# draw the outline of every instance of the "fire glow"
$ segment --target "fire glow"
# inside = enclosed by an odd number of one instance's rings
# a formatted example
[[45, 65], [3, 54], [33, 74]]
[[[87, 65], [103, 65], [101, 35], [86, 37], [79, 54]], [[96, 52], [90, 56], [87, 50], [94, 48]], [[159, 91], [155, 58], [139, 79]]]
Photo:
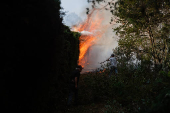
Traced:
[[88, 64], [91, 64], [89, 63], [87, 57], [88, 59], [87, 52], [89, 51], [90, 47], [97, 43], [98, 40], [102, 37], [105, 32], [105, 31], [108, 27], [108, 25], [102, 25], [102, 23], [104, 19], [102, 15], [99, 10], [95, 10], [94, 8], [90, 14], [88, 14], [87, 19], [84, 23], [80, 24], [79, 25], [75, 27], [76, 26], [72, 27], [73, 32], [74, 31], [82, 33], [81, 34], [81, 36], [79, 38], [80, 43], [79, 47], [80, 49], [79, 60], [79, 64], [83, 66], [83, 67]]

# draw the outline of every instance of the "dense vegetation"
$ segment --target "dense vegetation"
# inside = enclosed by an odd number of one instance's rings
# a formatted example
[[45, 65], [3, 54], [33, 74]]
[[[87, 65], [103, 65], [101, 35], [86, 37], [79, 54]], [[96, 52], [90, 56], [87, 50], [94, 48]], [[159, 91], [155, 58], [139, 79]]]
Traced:
[[[68, 27], [62, 24], [62, 12], [60, 12], [60, 0], [29, 0], [25, 1], [19, 0], [14, 1], [6, 1], [1, 4], [2, 9], [1, 12], [1, 31], [2, 29], [0, 45], [1, 49], [1, 77], [0, 81], [1, 85], [1, 100], [3, 104], [1, 111], [9, 112], [40, 113], [62, 113], [66, 112], [81, 113], [137, 113], [168, 113], [170, 110], [170, 68], [169, 61], [170, 57], [169, 50], [170, 49], [169, 30], [170, 25], [169, 20], [169, 9], [170, 5], [169, 0], [119, 0], [115, 3], [109, 2], [105, 0], [92, 0], [93, 8], [97, 8], [97, 3], [106, 3], [106, 10], [110, 11], [113, 15], [117, 17], [117, 21], [121, 25], [114, 29], [120, 38], [119, 45], [114, 51], [118, 60], [118, 76], [113, 75], [112, 77], [108, 78], [109, 69], [107, 65], [102, 65], [106, 70], [99, 72], [92, 72], [81, 75], [79, 87], [79, 106], [68, 108], [66, 106], [68, 90], [67, 85], [70, 72], [76, 67], [79, 54], [79, 42], [78, 38], [80, 34], [75, 32], [71, 32]], [[135, 58], [137, 63], [134, 63], [133, 58]]]
[[[112, 113], [165, 113], [169, 113], [170, 109], [170, 71], [170, 67], [169, 63], [170, 55], [169, 51], [170, 47], [170, 22], [169, 18], [170, 14], [169, 8], [170, 8], [170, 0], [116, 0], [118, 1], [110, 0], [88, 0], [88, 2], [92, 3], [92, 8], [97, 8], [104, 9], [108, 11], [114, 15], [111, 19], [112, 23], [116, 17], [116, 22], [119, 23], [119, 27], [113, 28], [114, 30], [120, 38], [118, 42], [119, 46], [112, 51], [115, 53], [119, 63], [118, 66], [118, 71], [119, 73], [117, 77], [115, 76], [108, 78], [108, 70], [94, 73], [89, 73], [82, 76], [80, 88], [80, 102], [84, 105], [74, 109], [69, 110], [71, 111], [66, 110], [66, 112], [76, 112], [76, 110], [81, 110], [81, 112]], [[107, 68], [107, 64], [101, 67]], [[91, 11], [87, 8], [87, 13]]]
[[170, 78], [163, 72], [162, 72], [155, 74], [154, 72], [150, 73], [146, 73], [144, 68], [141, 67], [135, 70], [128, 70], [128, 67], [125, 66], [123, 70], [120, 70], [123, 68], [118, 66], [119, 72], [118, 76], [113, 75], [113, 76], [109, 78], [108, 75], [110, 70], [106, 70], [102, 73], [98, 72], [93, 72], [86, 74], [82, 74], [80, 82], [79, 93], [79, 99], [80, 105], [75, 107], [73, 106], [72, 108], [64, 109], [59, 110], [59, 113], [65, 112], [68, 113], [72, 112], [77, 113], [81, 112], [82, 113], [137, 113], [169, 113], [170, 107], [169, 102], [170, 104], [170, 86], [169, 88], [170, 82]]
[[0, 81], [1, 85], [1, 101], [3, 104], [1, 111], [9, 112], [10, 111], [15, 112], [13, 111], [28, 113], [35, 113], [33, 112], [41, 113], [54, 112], [56, 108], [56, 105], [60, 104], [63, 98], [61, 97], [65, 95], [67, 78], [71, 70], [76, 66], [78, 58], [79, 50], [79, 43], [78, 38], [80, 34], [71, 32], [68, 27], [64, 26], [62, 23], [62, 15], [60, 11], [60, 0], [29, 0], [25, 1], [19, 0], [13, 1], [4, 1], [1, 5], [2, 10], [1, 11], [1, 43], [1, 77]]

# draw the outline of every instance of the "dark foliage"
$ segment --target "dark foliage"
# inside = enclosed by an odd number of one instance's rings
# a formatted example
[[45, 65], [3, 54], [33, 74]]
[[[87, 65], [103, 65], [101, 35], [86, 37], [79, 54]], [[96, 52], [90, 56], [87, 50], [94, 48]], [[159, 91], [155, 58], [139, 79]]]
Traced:
[[157, 97], [155, 100], [155, 101], [151, 107], [150, 110], [149, 109], [147, 113], [169, 113], [170, 109], [170, 89], [166, 88], [165, 87]]
[[[55, 109], [55, 104], [59, 104], [60, 100], [63, 100], [59, 96], [63, 90], [65, 90], [61, 83], [67, 81], [62, 78], [67, 75], [73, 69], [77, 62], [78, 58], [78, 38], [79, 34], [73, 33], [67, 28], [62, 24], [62, 19], [60, 16], [60, 0], [26, 0], [28, 1], [18, 0], [13, 1], [7, 0], [9, 1], [4, 1], [1, 5], [2, 10], [1, 11], [1, 37], [0, 41], [1, 55], [1, 71], [0, 69], [1, 77], [0, 81], [1, 85], [1, 100], [4, 105], [2, 111], [5, 110], [6, 112], [11, 111], [21, 111], [25, 113], [44, 112], [53, 112]], [[66, 42], [70, 43], [70, 45], [66, 45]], [[70, 51], [65, 51], [68, 47]], [[64, 31], [67, 30], [67, 33]]]

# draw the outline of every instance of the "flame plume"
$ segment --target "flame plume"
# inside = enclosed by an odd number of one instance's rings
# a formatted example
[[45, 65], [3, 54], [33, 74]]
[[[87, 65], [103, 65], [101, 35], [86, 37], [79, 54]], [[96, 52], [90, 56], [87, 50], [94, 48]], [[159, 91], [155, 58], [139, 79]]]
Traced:
[[88, 64], [88, 54], [87, 54], [91, 46], [97, 43], [97, 42], [103, 35], [107, 29], [110, 25], [103, 25], [102, 23], [104, 19], [104, 16], [99, 12], [101, 11], [97, 9], [93, 9], [89, 15], [88, 13], [87, 20], [85, 22], [75, 27], [75, 25], [72, 29], [73, 31], [80, 32], [81, 34], [80, 38], [79, 36], [80, 44], [80, 49], [79, 60], [79, 64], [83, 66], [83, 67]]

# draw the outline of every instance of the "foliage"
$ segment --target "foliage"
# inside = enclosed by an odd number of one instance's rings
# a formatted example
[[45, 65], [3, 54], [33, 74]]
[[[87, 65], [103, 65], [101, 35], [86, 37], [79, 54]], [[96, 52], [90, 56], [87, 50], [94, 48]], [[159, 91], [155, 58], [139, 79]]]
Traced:
[[9, 0], [2, 3], [2, 14], [1, 12], [2, 21], [1, 28], [2, 26], [1, 43], [1, 71], [1, 77], [0, 81], [1, 85], [1, 100], [4, 105], [2, 111], [11, 112], [15, 111], [19, 112], [21, 111], [27, 113], [48, 113], [56, 111], [56, 105], [60, 104], [65, 100], [65, 96], [67, 93], [67, 78], [70, 72], [76, 66], [78, 58], [79, 52], [79, 40], [78, 42], [79, 33], [74, 33], [70, 31], [68, 27], [67, 27], [62, 24], [62, 20], [63, 12], [60, 12], [60, 0], [26, 0], [28, 1], [17, 0], [13, 1]]
[[[169, 20], [169, 13], [170, 2], [166, 0], [161, 1], [161, 0], [130, 0], [119, 0], [115, 1], [113, 0], [109, 1], [105, 0], [96, 1], [98, 0], [93, 0], [93, 8], [97, 8], [101, 5], [96, 5], [98, 2], [98, 4], [102, 4], [103, 8], [104, 10], [104, 8], [109, 11], [113, 14], [113, 17], [111, 17], [111, 21], [116, 20], [115, 22], [119, 23], [119, 25], [116, 29], [115, 27], [114, 30], [120, 38], [119, 43], [119, 49], [125, 50], [123, 55], [131, 54], [135, 55], [138, 60], [143, 60], [143, 56], [149, 58], [154, 64], [156, 69], [158, 66], [164, 70], [169, 70], [169, 63], [168, 65], [169, 59], [169, 28], [168, 26], [170, 25]], [[100, 9], [102, 9], [101, 6]]]
[[[167, 1], [156, 1], [152, 2], [148, 1], [137, 1], [133, 0], [131, 1], [125, 0], [121, 0], [117, 2], [116, 9], [114, 14], [119, 18], [117, 22], [122, 23], [119, 27], [115, 29], [119, 35], [123, 38], [125, 38], [129, 35], [133, 36], [133, 37], [138, 39], [136, 44], [134, 44], [138, 47], [137, 50], [137, 54], [139, 54], [140, 49], [143, 51], [142, 55], [147, 55], [152, 56], [151, 57], [155, 64], [163, 64], [163, 68], [166, 60], [167, 56], [170, 53], [167, 53], [169, 44], [167, 42], [169, 33], [168, 32], [164, 33], [161, 31], [164, 30], [164, 24], [168, 24], [169, 26], [169, 20], [166, 16], [170, 13], [169, 12], [167, 8], [169, 7], [169, 2]], [[136, 51], [131, 50], [133, 51], [131, 52], [136, 52]], [[133, 43], [130, 44], [133, 45]], [[127, 47], [126, 44], [125, 47]]]
[[[148, 72], [146, 73], [142, 66], [132, 71], [133, 70], [128, 70], [129, 66], [124, 66], [125, 69], [120, 69], [124, 67], [118, 67], [118, 76], [112, 75], [109, 79], [108, 75], [110, 71], [106, 69], [106, 70], [101, 72], [95, 71], [97, 72], [91, 72], [84, 74], [81, 75], [79, 87], [79, 99], [80, 105], [86, 106], [87, 105], [94, 104], [94, 106], [96, 106], [101, 103], [103, 103], [101, 107], [95, 112], [100, 112], [100, 110], [105, 113], [112, 113], [117, 112], [124, 113], [134, 113], [145, 112], [143, 113], [154, 111], [156, 111], [152, 113], [156, 113], [159, 111], [164, 109], [161, 108], [165, 108], [169, 109], [170, 108], [165, 106], [170, 102], [168, 99], [164, 99], [164, 95], [168, 98], [169, 92], [169, 82], [170, 80], [164, 72], [157, 73], [157, 75], [153, 76], [154, 72]], [[94, 112], [95, 111], [85, 110], [87, 111], [82, 113], [90, 112]], [[161, 104], [162, 101], [165, 101], [165, 104]], [[75, 111], [73, 112], [76, 112], [76, 108]], [[159, 109], [154, 109], [157, 108]]]
[[147, 113], [160, 113], [160, 112], [164, 113], [168, 113], [170, 109], [169, 110], [170, 106], [169, 107], [170, 103], [170, 97], [169, 99], [170, 95], [170, 89], [166, 88], [164, 88], [162, 92], [161, 90], [161, 93], [157, 96], [156, 100], [149, 110], [149, 112]]

